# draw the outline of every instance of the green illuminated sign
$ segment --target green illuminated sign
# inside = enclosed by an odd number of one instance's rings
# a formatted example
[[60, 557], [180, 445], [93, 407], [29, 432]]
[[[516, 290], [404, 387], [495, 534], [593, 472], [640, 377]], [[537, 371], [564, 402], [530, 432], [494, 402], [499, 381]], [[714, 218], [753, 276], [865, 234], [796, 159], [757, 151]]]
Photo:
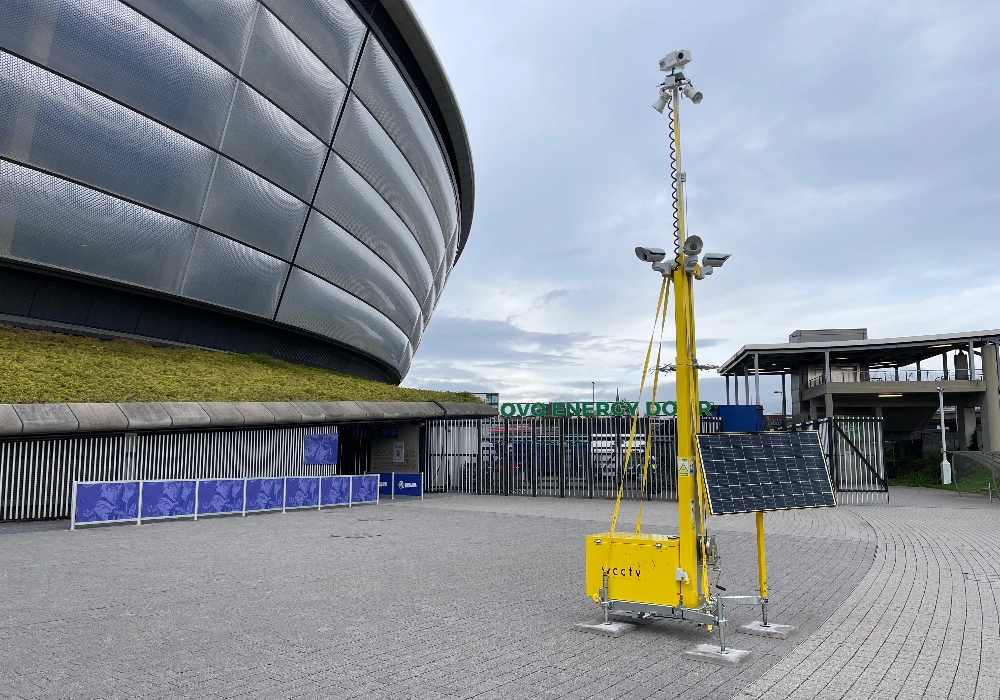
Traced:
[[[619, 417], [635, 415], [639, 408], [639, 403], [623, 401], [611, 402], [561, 402], [543, 403], [539, 402], [513, 403], [504, 403], [500, 405], [500, 415], [507, 418], [528, 417], [608, 416]], [[645, 402], [645, 415], [671, 417], [677, 415], [677, 404], [675, 401]], [[711, 401], [700, 401], [700, 415], [709, 416], [712, 406]]]

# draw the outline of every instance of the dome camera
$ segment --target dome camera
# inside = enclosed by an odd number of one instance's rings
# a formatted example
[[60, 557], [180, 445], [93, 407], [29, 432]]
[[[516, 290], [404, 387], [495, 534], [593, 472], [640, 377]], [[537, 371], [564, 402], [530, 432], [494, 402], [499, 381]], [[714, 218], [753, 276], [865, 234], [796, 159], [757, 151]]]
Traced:
[[683, 247], [683, 252], [689, 256], [698, 256], [704, 248], [702, 239], [696, 235], [691, 235], [686, 238]]

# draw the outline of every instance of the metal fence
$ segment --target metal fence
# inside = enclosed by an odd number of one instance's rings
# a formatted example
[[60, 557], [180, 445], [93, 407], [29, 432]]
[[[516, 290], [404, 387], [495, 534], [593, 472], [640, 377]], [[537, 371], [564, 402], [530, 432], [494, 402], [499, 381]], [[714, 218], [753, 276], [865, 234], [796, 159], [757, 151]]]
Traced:
[[833, 484], [840, 504], [888, 503], [888, 491], [885, 467], [883, 418], [862, 416], [825, 418], [795, 425], [794, 430], [815, 430], [819, 432], [820, 440], [827, 458]]
[[336, 433], [336, 426], [293, 427], [191, 432], [122, 434], [105, 436], [31, 439], [0, 442], [0, 521], [25, 520], [69, 517], [72, 481], [164, 480], [169, 479], [249, 478], [288, 476], [326, 476], [338, 473], [334, 465], [304, 465], [303, 443], [306, 435]]
[[[642, 471], [648, 444], [650, 461], [646, 484], [645, 499], [676, 500], [676, 419], [664, 417], [639, 417], [632, 456], [627, 469], [623, 469], [631, 424], [630, 417], [573, 417], [561, 418], [500, 418], [481, 420], [452, 420], [430, 421], [427, 426], [425, 463], [427, 492], [436, 492], [600, 498], [615, 497], [624, 479], [623, 497], [638, 498], [642, 489]], [[702, 418], [703, 432], [716, 432], [721, 428], [718, 418]]]

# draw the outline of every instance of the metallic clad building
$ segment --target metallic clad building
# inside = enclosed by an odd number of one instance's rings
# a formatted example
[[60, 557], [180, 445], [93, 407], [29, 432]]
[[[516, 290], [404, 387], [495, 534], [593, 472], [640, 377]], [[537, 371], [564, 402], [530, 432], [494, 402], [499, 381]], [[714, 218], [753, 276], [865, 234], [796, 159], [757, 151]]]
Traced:
[[405, 375], [425, 327], [468, 235], [475, 198], [471, 154], [457, 102], [433, 49], [406, 0], [4, 0], [0, 14], [0, 322], [266, 355], [396, 383]]

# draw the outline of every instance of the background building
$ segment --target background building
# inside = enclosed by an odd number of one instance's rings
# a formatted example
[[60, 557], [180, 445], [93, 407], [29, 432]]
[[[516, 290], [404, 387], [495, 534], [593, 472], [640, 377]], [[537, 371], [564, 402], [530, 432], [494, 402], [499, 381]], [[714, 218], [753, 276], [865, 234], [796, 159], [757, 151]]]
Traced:
[[496, 392], [487, 392], [483, 393], [473, 393], [474, 396], [480, 399], [495, 410], [499, 410], [499, 394]]
[[744, 346], [720, 367], [719, 372], [725, 376], [728, 402], [731, 378], [734, 403], [751, 403], [761, 404], [757, 375], [781, 375], [784, 394], [785, 374], [790, 377], [790, 415], [795, 423], [836, 416], [870, 416], [883, 419], [887, 440], [922, 440], [922, 434], [939, 410], [938, 388], [944, 388], [944, 406], [955, 408], [956, 445], [966, 450], [977, 430], [977, 415], [981, 415], [981, 448], [1000, 451], [1000, 384], [998, 380], [997, 346], [1000, 341], [1000, 329], [934, 335], [870, 339], [866, 329], [831, 329], [792, 332], [789, 343]]
[[0, 4], [0, 286], [0, 321], [55, 330], [255, 353], [397, 383], [403, 376], [468, 235], [474, 203], [473, 162], [458, 105], [432, 46], [405, 0], [174, 0], [21, 0]]

